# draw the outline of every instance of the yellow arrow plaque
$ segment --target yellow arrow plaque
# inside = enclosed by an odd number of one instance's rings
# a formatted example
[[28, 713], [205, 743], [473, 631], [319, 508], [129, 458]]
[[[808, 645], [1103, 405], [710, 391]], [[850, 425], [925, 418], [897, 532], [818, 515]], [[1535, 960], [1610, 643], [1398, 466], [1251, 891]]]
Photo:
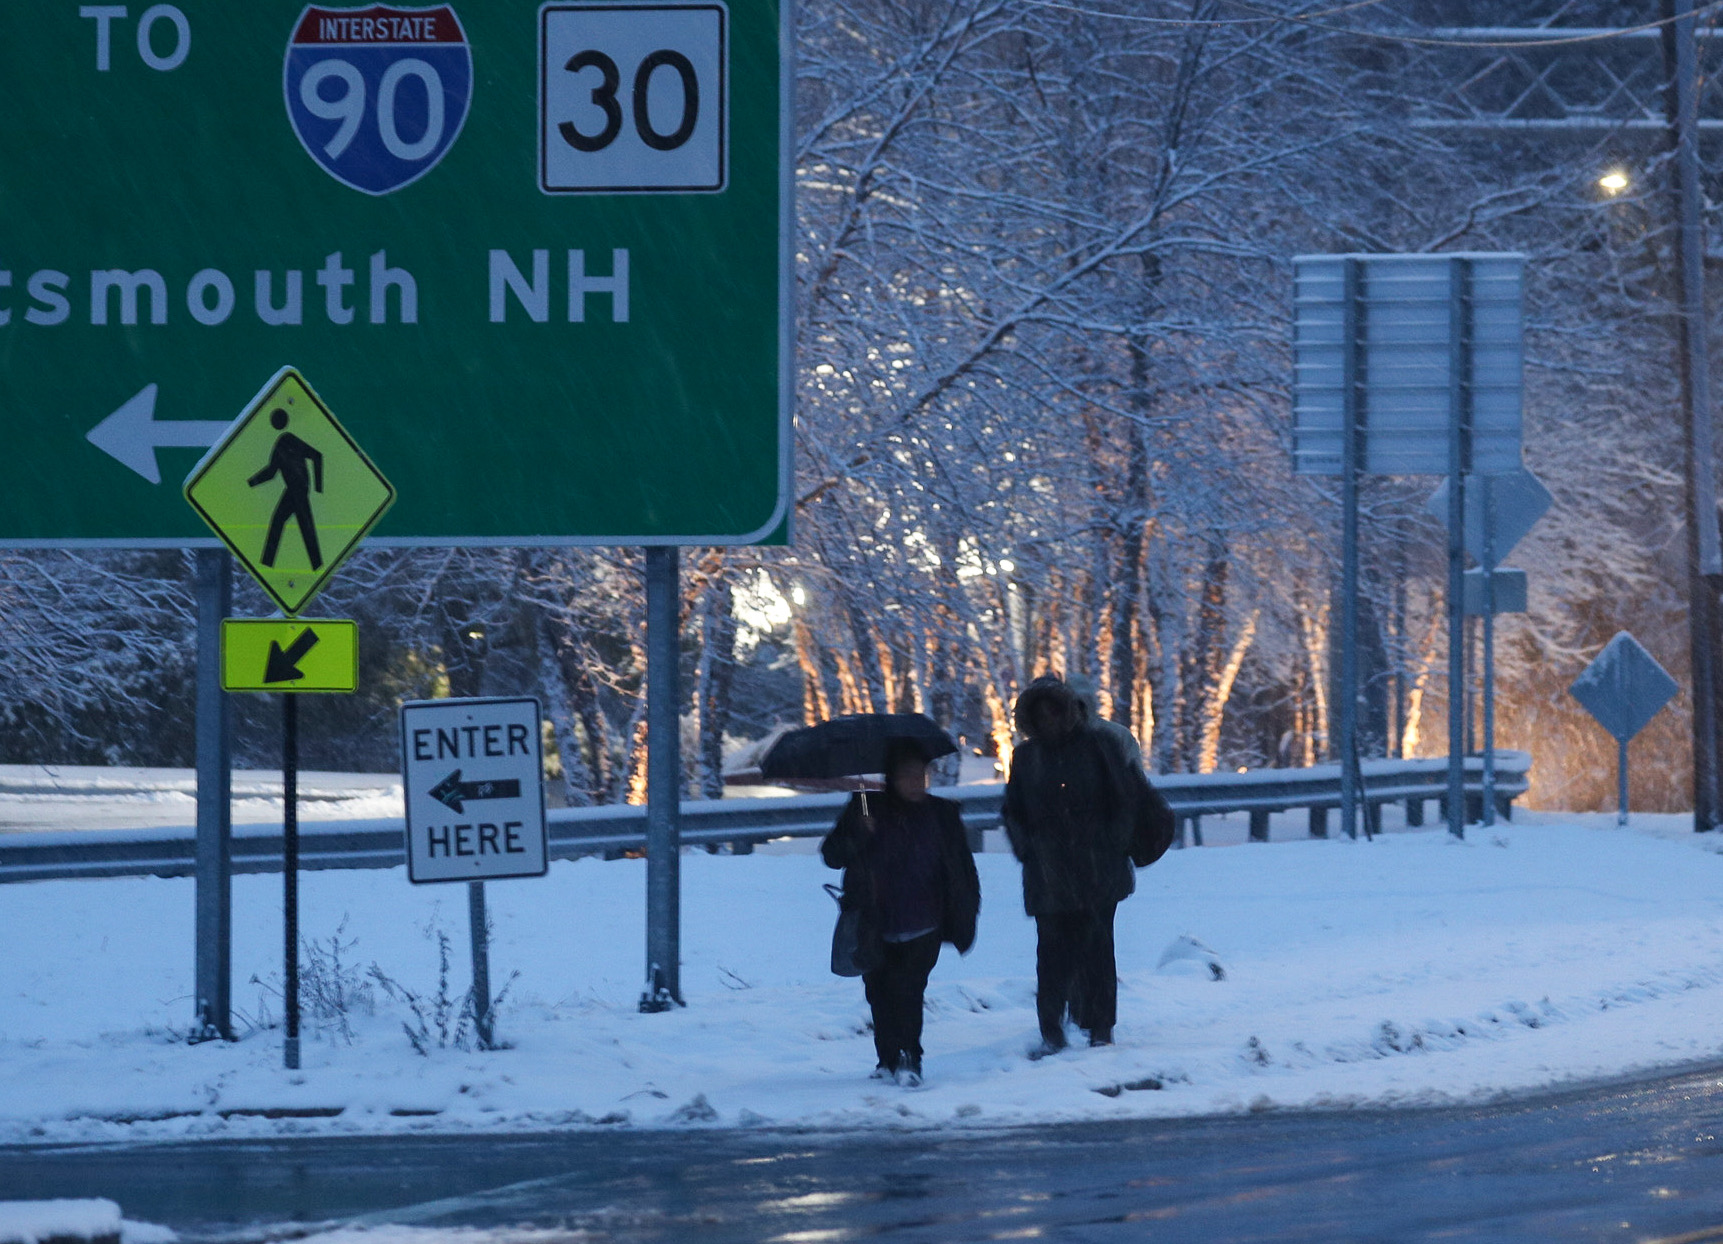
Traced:
[[222, 686], [225, 691], [313, 693], [350, 693], [356, 690], [358, 659], [357, 624], [349, 619], [224, 619], [221, 631]]
[[288, 366], [276, 374], [186, 479], [184, 494], [191, 505], [288, 616], [299, 613], [395, 500], [394, 489], [293, 367]]

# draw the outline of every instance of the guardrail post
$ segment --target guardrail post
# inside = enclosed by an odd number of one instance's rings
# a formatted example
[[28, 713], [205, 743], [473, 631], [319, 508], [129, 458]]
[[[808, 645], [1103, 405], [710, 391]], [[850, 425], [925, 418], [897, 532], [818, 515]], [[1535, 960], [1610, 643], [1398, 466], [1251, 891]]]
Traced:
[[1308, 810], [1308, 833], [1311, 838], [1327, 838], [1328, 807], [1312, 804]]
[[197, 550], [195, 560], [197, 619], [196, 732], [197, 814], [195, 905], [195, 1013], [191, 1040], [234, 1039], [231, 1023], [231, 735], [228, 698], [221, 685], [220, 652], [221, 622], [231, 610], [231, 555], [225, 548]]
[[1408, 827], [1421, 827], [1425, 821], [1424, 814], [1425, 810], [1423, 797], [1408, 797], [1406, 801], [1405, 817]]
[[1249, 840], [1253, 842], [1269, 842], [1269, 822], [1270, 812], [1265, 809], [1254, 809], [1249, 811]]

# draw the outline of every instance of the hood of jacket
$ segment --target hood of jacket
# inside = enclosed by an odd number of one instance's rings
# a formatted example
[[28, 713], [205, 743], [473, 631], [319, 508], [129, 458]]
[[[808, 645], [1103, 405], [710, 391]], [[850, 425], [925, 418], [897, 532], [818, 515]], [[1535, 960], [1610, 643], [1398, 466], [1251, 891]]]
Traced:
[[[1083, 726], [1087, 714], [1082, 701], [1068, 685], [1055, 676], [1043, 676], [1034, 680], [1018, 698], [1014, 711], [1015, 726], [1026, 738], [1053, 741], [1067, 737]], [[1049, 705], [1053, 711], [1054, 729], [1050, 738], [1040, 731], [1041, 705]]]

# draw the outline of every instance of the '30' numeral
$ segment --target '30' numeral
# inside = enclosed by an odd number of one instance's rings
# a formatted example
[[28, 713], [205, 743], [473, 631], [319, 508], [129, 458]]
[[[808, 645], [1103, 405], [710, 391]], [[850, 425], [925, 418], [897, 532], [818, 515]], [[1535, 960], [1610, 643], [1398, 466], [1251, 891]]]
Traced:
[[[635, 132], [646, 145], [658, 151], [672, 151], [684, 145], [693, 133], [698, 120], [700, 104], [699, 80], [689, 58], [674, 50], [660, 49], [643, 58], [633, 75], [631, 109]], [[567, 145], [586, 153], [601, 151], [615, 141], [624, 123], [623, 109], [617, 98], [622, 78], [614, 59], [600, 51], [588, 49], [577, 53], [566, 62], [565, 69], [573, 74], [596, 68], [601, 76], [599, 84], [591, 89], [591, 102], [604, 114], [604, 125], [595, 133], [582, 132], [572, 121], [564, 120], [556, 126]], [[650, 99], [656, 71], [665, 68], [674, 70], [682, 86], [682, 110], [678, 124], [667, 133], [655, 129], [650, 114]]]

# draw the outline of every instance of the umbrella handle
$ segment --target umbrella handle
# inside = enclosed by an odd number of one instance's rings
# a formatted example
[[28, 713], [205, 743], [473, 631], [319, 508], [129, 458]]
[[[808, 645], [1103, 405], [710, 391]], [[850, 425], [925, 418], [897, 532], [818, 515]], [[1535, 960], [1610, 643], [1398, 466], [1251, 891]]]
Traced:
[[858, 790], [861, 799], [862, 817], [871, 819], [871, 815], [868, 806], [866, 785], [859, 785]]

